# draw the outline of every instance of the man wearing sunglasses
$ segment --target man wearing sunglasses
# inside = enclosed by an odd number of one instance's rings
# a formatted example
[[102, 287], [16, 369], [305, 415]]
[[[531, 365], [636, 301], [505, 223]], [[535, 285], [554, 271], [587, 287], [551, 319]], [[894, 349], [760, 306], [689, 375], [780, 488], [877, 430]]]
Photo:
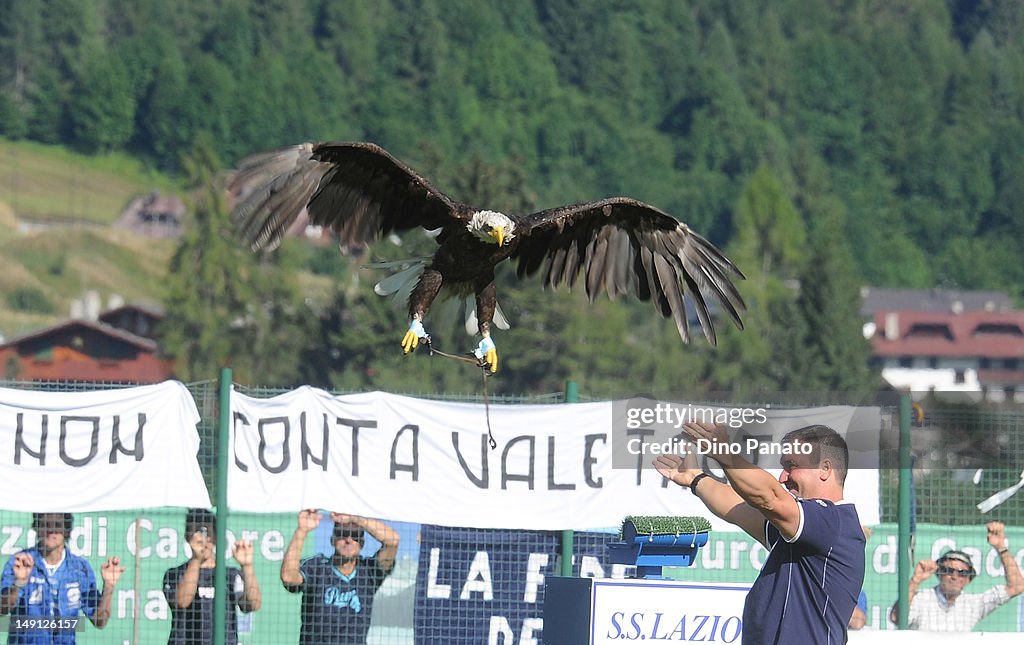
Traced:
[[[917, 564], [909, 586], [910, 609], [908, 616], [908, 627], [916, 630], [944, 632], [967, 632], [972, 630], [978, 622], [997, 608], [1024, 591], [1024, 579], [1013, 553], [1008, 546], [1003, 522], [993, 521], [987, 524], [987, 541], [996, 551], [1005, 573], [1006, 584], [996, 586], [980, 594], [964, 593], [964, 588], [976, 577], [976, 571], [970, 556], [965, 552], [957, 550], [946, 551], [938, 560], [921, 560]], [[938, 584], [930, 590], [918, 593], [918, 586], [934, 574], [938, 576]], [[895, 622], [896, 610], [895, 606], [890, 616]]]
[[[322, 516], [318, 510], [311, 509], [299, 512], [298, 524], [283, 559], [280, 576], [284, 587], [292, 593], [302, 592], [300, 644], [365, 645], [371, 621], [374, 595], [393, 570], [399, 544], [399, 536], [389, 525], [379, 520], [338, 513], [330, 513], [334, 525], [331, 537], [334, 553], [330, 556], [321, 553], [300, 561], [305, 538], [319, 526]], [[373, 557], [361, 556], [366, 531], [382, 544]]]

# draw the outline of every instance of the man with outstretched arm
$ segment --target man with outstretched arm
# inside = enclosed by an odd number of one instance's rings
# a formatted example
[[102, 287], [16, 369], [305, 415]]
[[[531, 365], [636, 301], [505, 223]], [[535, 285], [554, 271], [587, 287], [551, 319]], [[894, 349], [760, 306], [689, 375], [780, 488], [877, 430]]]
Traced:
[[685, 457], [672, 454], [659, 456], [654, 463], [659, 473], [681, 486], [689, 487], [712, 513], [742, 529], [769, 550], [769, 556], [746, 598], [743, 615], [743, 643], [754, 645], [788, 642], [803, 642], [821, 645], [841, 644], [847, 641], [847, 626], [863, 584], [865, 537], [854, 505], [842, 499], [849, 458], [845, 440], [831, 428], [817, 424], [791, 431], [779, 443], [789, 447], [781, 457], [782, 472], [777, 478], [728, 449], [731, 443], [725, 427], [694, 421], [683, 426], [689, 438], [705, 447], [726, 473], [726, 484], [699, 470], [692, 443]]
[[[330, 513], [334, 524], [332, 535], [333, 555], [317, 554], [304, 560], [300, 559], [306, 537], [319, 526], [322, 516], [318, 510], [310, 509], [299, 512], [297, 526], [284, 557], [281, 568], [281, 581], [287, 590], [294, 593], [302, 592], [300, 644], [364, 645], [369, 630], [375, 593], [394, 569], [399, 543], [399, 535], [387, 524], [380, 520], [339, 513]], [[373, 557], [362, 556], [361, 551], [365, 541], [366, 531], [382, 545]]]

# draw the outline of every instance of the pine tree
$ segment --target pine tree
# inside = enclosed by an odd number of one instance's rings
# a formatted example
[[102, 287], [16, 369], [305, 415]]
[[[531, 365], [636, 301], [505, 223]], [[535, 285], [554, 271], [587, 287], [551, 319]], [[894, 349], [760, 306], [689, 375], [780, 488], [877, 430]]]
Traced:
[[860, 295], [851, 255], [839, 234], [839, 227], [835, 218], [823, 217], [813, 229], [809, 254], [800, 277], [800, 291], [795, 305], [801, 319], [803, 339], [800, 362], [804, 366], [798, 374], [802, 377], [794, 385], [802, 389], [826, 392], [867, 393], [879, 385], [869, 366], [871, 353], [870, 342], [862, 335], [863, 323], [859, 312]]
[[161, 345], [164, 352], [175, 361], [176, 378], [188, 381], [216, 378], [221, 367], [236, 367], [235, 360], [252, 347], [246, 347], [241, 329], [247, 324], [249, 295], [244, 280], [243, 268], [252, 263], [242, 245], [234, 243], [223, 194], [214, 182], [219, 163], [208, 139], [201, 139], [184, 162], [195, 197], [192, 218], [171, 261], [168, 279], [168, 297], [165, 303], [166, 315], [162, 324]]

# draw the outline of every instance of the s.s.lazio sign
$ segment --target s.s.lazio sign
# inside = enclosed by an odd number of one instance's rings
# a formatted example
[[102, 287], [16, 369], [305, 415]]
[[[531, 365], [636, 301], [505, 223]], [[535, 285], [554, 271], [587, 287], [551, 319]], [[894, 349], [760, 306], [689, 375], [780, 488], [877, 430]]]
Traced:
[[546, 642], [568, 645], [608, 645], [625, 641], [654, 641], [739, 643], [742, 639], [744, 603], [750, 584], [688, 582], [662, 578], [646, 579], [591, 579], [575, 577], [553, 577], [548, 579], [545, 595], [543, 628]]
[[605, 580], [592, 580], [591, 596], [592, 604], [590, 635], [590, 645], [609, 645], [626, 641], [667, 641], [739, 643], [742, 632], [742, 612], [749, 585], [705, 584], [665, 580]]

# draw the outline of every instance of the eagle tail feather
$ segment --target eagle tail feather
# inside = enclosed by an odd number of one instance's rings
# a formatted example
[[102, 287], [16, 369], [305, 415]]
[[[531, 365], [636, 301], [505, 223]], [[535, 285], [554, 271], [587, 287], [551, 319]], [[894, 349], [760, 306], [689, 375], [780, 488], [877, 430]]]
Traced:
[[411, 291], [423, 270], [429, 261], [430, 257], [420, 257], [409, 259], [365, 264], [362, 268], [381, 269], [392, 271], [392, 273], [377, 283], [374, 288], [376, 295], [385, 296], [399, 293], [405, 291], [407, 296]]

